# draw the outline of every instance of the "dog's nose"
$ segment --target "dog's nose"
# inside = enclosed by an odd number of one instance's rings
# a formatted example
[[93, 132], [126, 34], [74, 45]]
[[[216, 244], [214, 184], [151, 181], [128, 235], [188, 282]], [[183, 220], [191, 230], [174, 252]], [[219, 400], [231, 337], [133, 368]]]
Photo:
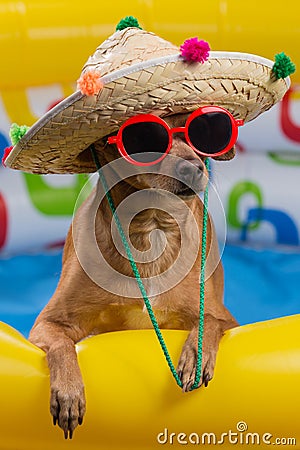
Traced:
[[181, 159], [183, 160], [178, 161], [176, 165], [175, 169], [180, 181], [185, 184], [193, 188], [194, 186], [197, 189], [201, 183], [203, 175], [203, 164], [200, 160], [196, 159], [187, 160]]

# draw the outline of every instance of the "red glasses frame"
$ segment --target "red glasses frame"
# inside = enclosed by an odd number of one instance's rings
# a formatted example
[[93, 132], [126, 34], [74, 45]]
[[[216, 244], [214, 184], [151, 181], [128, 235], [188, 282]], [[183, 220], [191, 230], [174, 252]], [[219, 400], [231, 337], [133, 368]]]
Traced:
[[[238, 127], [244, 125], [244, 121], [240, 119], [235, 119], [230, 112], [224, 108], [217, 106], [205, 106], [199, 108], [192, 113], [191, 113], [186, 122], [184, 127], [180, 127], [170, 128], [168, 124], [161, 118], [151, 114], [141, 114], [130, 118], [122, 124], [117, 134], [118, 135], [108, 137], [108, 144], [116, 144], [120, 154], [129, 162], [135, 165], [142, 166], [147, 166], [156, 164], [162, 161], [169, 152], [172, 146], [172, 137], [174, 133], [182, 132], [185, 136], [186, 141], [191, 148], [198, 154], [206, 157], [219, 156], [230, 150], [236, 142], [238, 135]], [[134, 160], [127, 152], [124, 146], [122, 138], [123, 132], [127, 126], [138, 123], [144, 123], [146, 122], [159, 123], [165, 128], [168, 133], [169, 141], [167, 148], [160, 158], [154, 161], [145, 163]], [[214, 113], [219, 112], [226, 114], [230, 120], [232, 129], [232, 133], [229, 141], [226, 147], [217, 153], [209, 153], [202, 152], [193, 145], [188, 134], [188, 129], [189, 125], [195, 118], [207, 113]]]

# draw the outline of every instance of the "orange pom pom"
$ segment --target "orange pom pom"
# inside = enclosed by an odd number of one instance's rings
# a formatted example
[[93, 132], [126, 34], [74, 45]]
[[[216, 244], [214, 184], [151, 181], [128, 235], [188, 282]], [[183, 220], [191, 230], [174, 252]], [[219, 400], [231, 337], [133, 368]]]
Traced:
[[103, 87], [103, 82], [102, 84], [100, 73], [95, 70], [90, 70], [81, 75], [81, 76], [77, 81], [77, 86], [81, 93], [85, 95], [90, 96], [97, 94], [98, 94]]

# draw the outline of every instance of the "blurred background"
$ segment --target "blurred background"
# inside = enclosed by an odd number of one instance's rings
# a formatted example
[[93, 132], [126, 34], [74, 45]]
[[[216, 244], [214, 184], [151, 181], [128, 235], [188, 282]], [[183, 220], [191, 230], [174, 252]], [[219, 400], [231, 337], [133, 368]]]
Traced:
[[[213, 163], [212, 176], [222, 202], [227, 222], [227, 239], [223, 257], [225, 272], [225, 303], [241, 324], [264, 320], [300, 312], [300, 249], [299, 245], [300, 219], [299, 194], [300, 186], [300, 57], [299, 53], [300, 31], [300, 3], [296, 0], [288, 0], [280, 7], [274, 2], [268, 1], [244, 5], [240, 0], [212, 0], [205, 2], [190, 0], [186, 8], [180, 3], [156, 0], [115, 0], [114, 4], [90, 0], [85, 6], [77, 0], [28, 0], [24, 1], [0, 0], [0, 48], [2, 60], [0, 75], [0, 154], [10, 144], [8, 134], [11, 123], [31, 125], [42, 115], [63, 98], [74, 92], [81, 69], [88, 57], [102, 41], [114, 32], [116, 25], [123, 16], [132, 15], [138, 18], [141, 26], [178, 45], [188, 38], [196, 36], [209, 42], [212, 50], [237, 51], [257, 54], [273, 60], [276, 53], [285, 52], [299, 68], [292, 77], [292, 84], [289, 92], [281, 103], [251, 123], [240, 129], [237, 157], [229, 163]], [[50, 298], [56, 286], [61, 270], [62, 246], [72, 218], [73, 208], [78, 194], [88, 179], [85, 175], [59, 175], [43, 176], [28, 174], [0, 167], [0, 320], [10, 324], [27, 336], [36, 316]], [[215, 213], [216, 230], [221, 232], [222, 221]], [[214, 201], [209, 207], [214, 216]]]

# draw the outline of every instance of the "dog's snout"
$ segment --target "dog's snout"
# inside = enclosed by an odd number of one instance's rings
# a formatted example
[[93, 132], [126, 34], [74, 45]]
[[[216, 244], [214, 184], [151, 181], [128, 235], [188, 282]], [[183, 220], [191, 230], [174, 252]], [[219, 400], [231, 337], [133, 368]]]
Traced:
[[175, 169], [178, 176], [181, 182], [185, 183], [191, 186], [194, 184], [198, 184], [201, 180], [203, 176], [203, 165], [201, 161], [197, 159], [187, 160], [181, 159], [176, 165]]

